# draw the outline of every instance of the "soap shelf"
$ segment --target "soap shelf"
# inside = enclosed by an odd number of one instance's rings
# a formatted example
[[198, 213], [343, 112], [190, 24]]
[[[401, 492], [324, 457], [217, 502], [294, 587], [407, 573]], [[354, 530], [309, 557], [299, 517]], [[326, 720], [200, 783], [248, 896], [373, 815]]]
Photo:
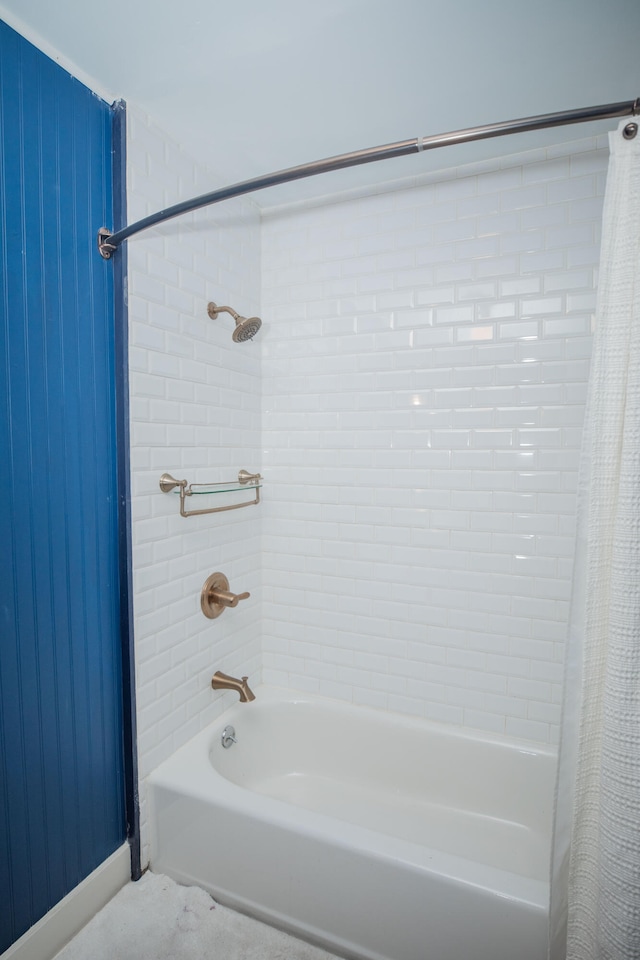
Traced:
[[[261, 475], [257, 473], [253, 474], [244, 469], [239, 471], [237, 479], [229, 482], [195, 483], [189, 484], [187, 480], [177, 480], [168, 473], [162, 475], [159, 482], [160, 489], [166, 494], [178, 488], [177, 492], [180, 496], [180, 515], [184, 517], [221, 512], [243, 508], [260, 502]], [[186, 510], [185, 505], [186, 498], [196, 495], [215, 495], [250, 490], [255, 492], [253, 499], [229, 505], [193, 510]]]

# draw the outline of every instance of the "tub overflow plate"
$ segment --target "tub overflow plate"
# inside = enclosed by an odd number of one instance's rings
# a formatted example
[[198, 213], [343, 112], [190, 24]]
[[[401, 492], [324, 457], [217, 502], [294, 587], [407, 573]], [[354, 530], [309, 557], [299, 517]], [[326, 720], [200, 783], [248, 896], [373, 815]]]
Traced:
[[237, 742], [235, 734], [235, 728], [231, 725], [227, 725], [223, 730], [221, 737], [221, 743], [223, 748], [227, 749]]

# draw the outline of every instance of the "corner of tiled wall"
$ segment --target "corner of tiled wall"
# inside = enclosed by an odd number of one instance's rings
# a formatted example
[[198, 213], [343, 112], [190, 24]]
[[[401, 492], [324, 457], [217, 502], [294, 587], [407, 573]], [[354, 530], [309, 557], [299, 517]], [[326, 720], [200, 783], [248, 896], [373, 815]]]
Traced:
[[[258, 343], [232, 343], [233, 320], [225, 313], [213, 322], [207, 315], [208, 300], [230, 305], [245, 316], [259, 313], [260, 275], [260, 227], [258, 210], [250, 200], [238, 200], [172, 221], [128, 241], [133, 555], [138, 734], [144, 864], [148, 863], [147, 817], [144, 780], [148, 773], [222, 711], [230, 703], [230, 695], [212, 692], [209, 678], [217, 668], [260, 680], [261, 507], [185, 519], [179, 516], [179, 497], [159, 491], [159, 478], [164, 471], [193, 482], [227, 481], [237, 476], [239, 468], [260, 469], [260, 352]], [[138, 109], [128, 107], [129, 222], [220, 185], [214, 173], [190, 157]], [[236, 592], [249, 590], [252, 598], [210, 622], [200, 611], [200, 591], [208, 574], [223, 570]]]
[[604, 141], [591, 139], [427, 177], [409, 188], [275, 211], [263, 223], [263, 313], [270, 323], [263, 341], [264, 463], [271, 489], [264, 527], [264, 680], [377, 707], [537, 741], [557, 739], [563, 651], [573, 555], [576, 475], [594, 308], [600, 217], [607, 157]]

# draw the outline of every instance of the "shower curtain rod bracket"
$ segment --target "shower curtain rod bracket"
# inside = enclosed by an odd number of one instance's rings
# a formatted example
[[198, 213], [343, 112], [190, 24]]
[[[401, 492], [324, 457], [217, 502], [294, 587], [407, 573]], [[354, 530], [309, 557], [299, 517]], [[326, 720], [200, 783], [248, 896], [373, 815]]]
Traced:
[[457, 144], [559, 126], [640, 114], [640, 97], [630, 101], [619, 102], [524, 118], [505, 122], [474, 127], [431, 136], [425, 136], [356, 151], [292, 167], [226, 187], [179, 203], [150, 215], [113, 233], [102, 227], [98, 234], [98, 249], [103, 259], [110, 259], [123, 241], [140, 232], [178, 216], [229, 199], [274, 186], [332, 171]]
[[100, 254], [104, 259], [111, 259], [112, 255], [118, 248], [118, 244], [113, 244], [108, 242], [113, 233], [106, 228], [103, 227], [99, 229], [97, 237], [97, 243]]

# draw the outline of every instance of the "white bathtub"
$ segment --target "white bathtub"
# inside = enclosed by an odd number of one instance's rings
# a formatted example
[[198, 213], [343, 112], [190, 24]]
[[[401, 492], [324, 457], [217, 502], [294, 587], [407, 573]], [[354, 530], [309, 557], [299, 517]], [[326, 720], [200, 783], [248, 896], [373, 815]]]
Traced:
[[[295, 933], [344, 956], [372, 960], [545, 960], [551, 809], [556, 758], [553, 750], [291, 692], [261, 687], [254, 702], [236, 705], [158, 768], [149, 778], [152, 831], [152, 868], [182, 882], [199, 884], [223, 903]], [[221, 744], [221, 732], [228, 723], [235, 727], [237, 742], [225, 750]]]

